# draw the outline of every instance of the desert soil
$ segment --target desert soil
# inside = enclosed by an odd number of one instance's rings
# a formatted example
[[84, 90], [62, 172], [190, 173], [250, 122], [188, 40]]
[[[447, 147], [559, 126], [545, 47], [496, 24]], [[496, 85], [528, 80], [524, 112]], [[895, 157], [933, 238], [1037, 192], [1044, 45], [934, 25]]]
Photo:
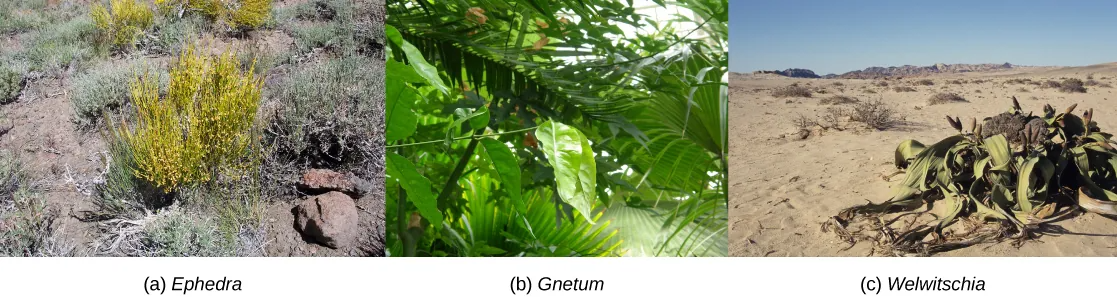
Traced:
[[[878, 203], [890, 199], [893, 185], [903, 179], [903, 174], [884, 178], [897, 171], [893, 163], [894, 150], [901, 141], [909, 139], [932, 143], [956, 133], [944, 120], [945, 115], [961, 117], [966, 125], [971, 117], [981, 119], [1009, 110], [1012, 95], [1018, 98], [1024, 110], [1040, 112], [1045, 103], [1060, 111], [1077, 102], [1077, 113], [1092, 107], [1102, 131], [1117, 131], [1117, 88], [1087, 87], [1088, 93], [1065, 93], [1028, 84], [1005, 84], [1008, 79], [1027, 78], [1037, 81], [1077, 78], [1084, 81], [1091, 73], [1096, 81], [1117, 86], [1117, 63], [1082, 67], [1037, 67], [978, 73], [951, 74], [889, 81], [889, 87], [874, 86], [874, 80], [830, 79], [800, 79], [769, 75], [733, 74], [730, 79], [729, 117], [730, 149], [730, 255], [735, 256], [864, 256], [872, 253], [871, 243], [863, 242], [851, 247], [832, 233], [824, 233], [820, 225], [843, 209], [870, 201]], [[938, 254], [942, 256], [1117, 256], [1117, 220], [1086, 212], [1054, 224], [1065, 229], [1059, 234], [1047, 234], [1016, 247], [1008, 241], [973, 246]], [[905, 124], [882, 131], [864, 129], [830, 130], [801, 139], [792, 120], [800, 114], [811, 117], [823, 114], [830, 105], [820, 104], [820, 100], [835, 95], [854, 96], [862, 101], [880, 99], [907, 117]], [[772, 89], [796, 83], [816, 90], [811, 98], [775, 98], [770, 94]], [[928, 106], [927, 99], [938, 92], [955, 92], [969, 101]], [[933, 86], [920, 86], [910, 83], [923, 78], [933, 79]], [[916, 92], [895, 92], [892, 88], [897, 85], [912, 86]], [[957, 79], [968, 82], [961, 85], [948, 83]], [[981, 83], [969, 82], [976, 79], [989, 80]], [[826, 94], [818, 94], [817, 89], [826, 89]]]

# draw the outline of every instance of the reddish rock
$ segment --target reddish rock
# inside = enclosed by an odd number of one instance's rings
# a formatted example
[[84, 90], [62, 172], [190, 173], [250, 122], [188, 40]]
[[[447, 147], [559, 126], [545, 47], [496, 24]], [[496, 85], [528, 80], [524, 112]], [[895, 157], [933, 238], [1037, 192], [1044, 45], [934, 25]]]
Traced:
[[295, 218], [296, 226], [301, 233], [314, 239], [323, 245], [333, 248], [343, 248], [356, 241], [358, 228], [358, 210], [352, 198], [340, 192], [333, 191], [320, 195], [310, 197], [297, 206]]
[[351, 174], [344, 174], [334, 171], [326, 169], [311, 169], [304, 173], [302, 179], [298, 184], [299, 189], [311, 195], [324, 193], [332, 191], [338, 191], [358, 199], [367, 194], [369, 187], [368, 182]]

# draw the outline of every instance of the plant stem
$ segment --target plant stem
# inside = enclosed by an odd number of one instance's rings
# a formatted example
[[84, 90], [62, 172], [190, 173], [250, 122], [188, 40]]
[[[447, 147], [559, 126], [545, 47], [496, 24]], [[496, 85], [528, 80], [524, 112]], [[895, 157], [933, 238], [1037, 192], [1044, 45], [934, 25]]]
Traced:
[[399, 193], [397, 203], [397, 217], [396, 221], [397, 227], [397, 233], [402, 243], [404, 256], [407, 257], [414, 257], [417, 244], [417, 240], [410, 235], [407, 231], [408, 226], [406, 194], [406, 191], [401, 186], [397, 185], [398, 193]]
[[436, 200], [441, 210], [446, 203], [446, 200], [457, 184], [457, 180], [461, 177], [462, 173], [468, 162], [473, 155], [476, 148], [479, 142], [479, 138], [474, 138], [484, 130], [484, 128], [474, 131], [471, 141], [468, 144], [463, 154], [440, 192]]
[[[497, 133], [477, 135], [480, 133], [474, 133], [473, 135], [454, 138], [452, 140], [476, 139], [480, 137], [487, 137], [518, 133], [526, 131], [533, 130], [537, 129], [537, 127], [533, 127], [529, 128], [525, 128]], [[433, 141], [428, 141], [412, 143], [408, 143], [395, 145], [389, 145], [385, 148], [394, 148], [411, 146], [444, 142], [446, 140], [431, 140]]]

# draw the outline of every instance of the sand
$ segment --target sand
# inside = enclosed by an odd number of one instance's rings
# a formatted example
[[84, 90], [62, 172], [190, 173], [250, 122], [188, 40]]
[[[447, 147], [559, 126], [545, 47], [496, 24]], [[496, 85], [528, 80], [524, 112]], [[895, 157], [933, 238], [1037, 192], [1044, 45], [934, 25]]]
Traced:
[[[1011, 95], [1018, 98], [1024, 110], [1040, 112], [1045, 102], [1060, 111], [1075, 103], [1079, 104], [1076, 114], [1093, 107], [1101, 131], [1117, 131], [1117, 88], [1087, 87], [1088, 93], [1064, 93], [1034, 85], [1005, 83], [1008, 79], [1025, 78], [1041, 81], [1077, 78], [1085, 81], [1089, 74], [1098, 82], [1117, 85], [1117, 62], [1084, 67], [1056, 67], [1015, 69], [993, 72], [954, 74], [889, 81], [890, 87], [873, 86], [874, 80], [830, 79], [801, 79], [767, 75], [735, 74], [730, 77], [729, 119], [730, 251], [731, 256], [868, 256], [872, 250], [871, 243], [863, 242], [851, 247], [832, 233], [823, 233], [821, 224], [842, 209], [870, 201], [881, 203], [891, 197], [891, 187], [904, 178], [903, 174], [890, 177], [887, 182], [882, 176], [897, 172], [892, 160], [895, 147], [906, 138], [929, 144], [956, 133], [944, 119], [945, 115], [960, 116], [967, 125], [971, 116], [980, 119], [1006, 111], [1011, 107]], [[1117, 256], [1117, 220], [1084, 212], [1056, 223], [1064, 234], [1047, 234], [1015, 248], [1010, 242], [982, 244], [942, 253], [935, 256]], [[800, 114], [811, 117], [824, 113], [828, 106], [818, 102], [835, 94], [853, 96], [861, 100], [881, 99], [907, 117], [905, 124], [883, 131], [868, 129], [828, 130], [801, 140], [792, 119]], [[827, 94], [814, 93], [812, 98], [775, 98], [770, 93], [771, 89], [796, 83], [806, 87], [826, 89]], [[955, 92], [969, 101], [928, 106], [926, 99], [939, 92]], [[896, 92], [891, 89], [898, 84], [914, 87], [916, 92]], [[934, 80], [934, 86], [919, 86], [911, 83], [924, 78]], [[990, 80], [982, 83], [950, 84], [955, 79], [966, 81]], [[862, 88], [878, 92], [874, 94], [865, 93]]]

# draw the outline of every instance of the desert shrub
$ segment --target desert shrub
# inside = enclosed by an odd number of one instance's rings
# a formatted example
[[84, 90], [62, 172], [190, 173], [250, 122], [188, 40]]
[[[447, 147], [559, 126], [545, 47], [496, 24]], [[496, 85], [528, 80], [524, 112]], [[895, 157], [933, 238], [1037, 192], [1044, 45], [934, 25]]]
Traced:
[[261, 27], [270, 18], [271, 6], [271, 0], [156, 0], [156, 5], [163, 11], [180, 11], [189, 10], [198, 11], [210, 18], [222, 23], [232, 29], [241, 30]]
[[1082, 84], [1085, 86], [1096, 86], [1100, 83], [1092, 79], [1089, 79]]
[[917, 90], [913, 88], [906, 86], [898, 86], [893, 88], [893, 90], [896, 92], [914, 92]]
[[251, 131], [260, 99], [262, 81], [254, 75], [252, 69], [238, 70], [236, 54], [227, 53], [219, 57], [197, 55], [189, 46], [169, 72], [169, 81], [165, 98], [160, 98], [158, 76], [149, 73], [137, 76], [130, 85], [136, 116], [135, 124], [130, 129], [126, 124], [116, 125], [110, 122], [112, 128], [134, 157], [135, 175], [165, 192], [177, 190], [181, 186], [210, 180], [217, 169], [239, 168], [235, 162], [243, 158], [253, 140]]
[[190, 214], [182, 210], [168, 210], [155, 217], [144, 226], [143, 242], [149, 246], [150, 256], [169, 257], [205, 257], [236, 256], [236, 243], [220, 233], [217, 224], [210, 218], [201, 214]]
[[55, 221], [58, 213], [48, 210], [43, 199], [23, 186], [26, 178], [21, 169], [19, 161], [15, 156], [7, 151], [0, 151], [0, 256], [10, 257], [15, 256], [67, 256], [73, 252], [73, 247], [63, 244], [55, 235]]
[[149, 43], [143, 44], [146, 50], [152, 52], [166, 54], [170, 54], [181, 53], [185, 46], [193, 40], [197, 40], [201, 33], [208, 29], [208, 24], [202, 15], [185, 15], [180, 18], [175, 17], [165, 18], [161, 21], [156, 23], [152, 29], [154, 38]]
[[818, 126], [818, 122], [814, 119], [801, 114], [797, 114], [797, 116], [792, 119], [792, 123], [797, 129], [802, 130], [808, 130], [817, 126]]
[[269, 148], [265, 165], [271, 173], [265, 174], [265, 178], [277, 178], [273, 182], [285, 183], [306, 168], [331, 168], [352, 172], [367, 178], [382, 169], [383, 159], [383, 119], [384, 73], [382, 60], [360, 56], [351, 56], [300, 66], [298, 70], [274, 84], [268, 83], [267, 96], [276, 100], [268, 104], [276, 110], [264, 113], [278, 115], [270, 119], [265, 139]]
[[1047, 80], [1041, 83], [1040, 87], [1045, 89], [1048, 88], [1060, 88], [1061, 86], [1062, 85], [1058, 82], [1053, 80]]
[[113, 47], [120, 47], [133, 46], [144, 31], [151, 27], [154, 21], [154, 15], [150, 7], [140, 0], [111, 0], [109, 9], [99, 2], [95, 2], [90, 13], [94, 24], [99, 32], [99, 43]]
[[17, 58], [25, 59], [29, 64], [29, 71], [57, 72], [73, 67], [81, 67], [83, 62], [87, 61], [95, 55], [95, 51], [91, 45], [95, 36], [96, 29], [88, 15], [80, 15], [56, 25], [43, 27], [31, 33], [29, 45], [25, 50], [17, 54]]
[[928, 100], [928, 105], [933, 105], [949, 103], [960, 102], [966, 102], [965, 98], [955, 93], [949, 93], [946, 92], [942, 93], [938, 93], [932, 96]]
[[1112, 88], [1112, 85], [1108, 83], [1100, 83], [1096, 85], [1098, 86], [1096, 87], [1103, 88]]
[[1094, 75], [1091, 73], [1092, 74], [1088, 74], [1086, 78], [1088, 79], [1086, 80], [1090, 80], [1094, 79]]
[[955, 79], [957, 80], [952, 80], [948, 83], [957, 85], [961, 85], [964, 83], [960, 80], [959, 80]]
[[903, 117], [894, 109], [879, 99], [859, 103], [853, 106], [850, 116], [852, 121], [860, 122], [878, 130], [883, 130], [894, 127], [900, 124], [904, 121]]
[[1081, 80], [1074, 78], [1069, 78], [1060, 83], [1059, 90], [1060, 92], [1069, 93], [1084, 93], [1087, 91], [1083, 84]]
[[128, 100], [131, 91], [127, 84], [120, 83], [130, 80], [135, 73], [149, 73], [158, 74], [161, 90], [165, 90], [166, 76], [150, 65], [146, 59], [139, 59], [117, 64], [112, 64], [94, 69], [76, 77], [73, 82], [73, 95], [71, 100], [75, 113], [74, 121], [80, 129], [87, 129], [95, 126], [104, 113], [118, 111]]
[[772, 95], [777, 98], [792, 97], [806, 97], [808, 98], [812, 96], [810, 89], [793, 84], [788, 86], [777, 88], [772, 91]]
[[837, 95], [825, 98], [824, 98], [819, 101], [820, 104], [826, 104], [835, 105], [844, 104], [855, 103], [859, 101], [858, 99], [853, 97], [841, 95]]
[[865, 93], [870, 94], [874, 94], [878, 93], [874, 90], [870, 89], [866, 89], [862, 91]]
[[1015, 78], [1013, 79], [1007, 80], [1006, 83], [1011, 84], [1027, 84], [1032, 82], [1032, 80], [1031, 79], [1027, 79]]
[[1030, 92], [1030, 90], [1023, 87], [1021, 87], [1015, 90], [1018, 92]]
[[18, 99], [26, 83], [26, 79], [23, 73], [4, 65], [0, 65], [0, 104], [5, 104], [13, 102]]
[[879, 87], [888, 87], [889, 85], [890, 84], [886, 81], [877, 81], [872, 84]]
[[841, 87], [839, 86], [844, 86], [844, 84], [840, 82], [835, 82], [831, 84], [834, 86], [836, 86]]
[[922, 79], [915, 82], [913, 82], [917, 85], [924, 86], [930, 86], [934, 85], [934, 82], [932, 80], [928, 79]]

